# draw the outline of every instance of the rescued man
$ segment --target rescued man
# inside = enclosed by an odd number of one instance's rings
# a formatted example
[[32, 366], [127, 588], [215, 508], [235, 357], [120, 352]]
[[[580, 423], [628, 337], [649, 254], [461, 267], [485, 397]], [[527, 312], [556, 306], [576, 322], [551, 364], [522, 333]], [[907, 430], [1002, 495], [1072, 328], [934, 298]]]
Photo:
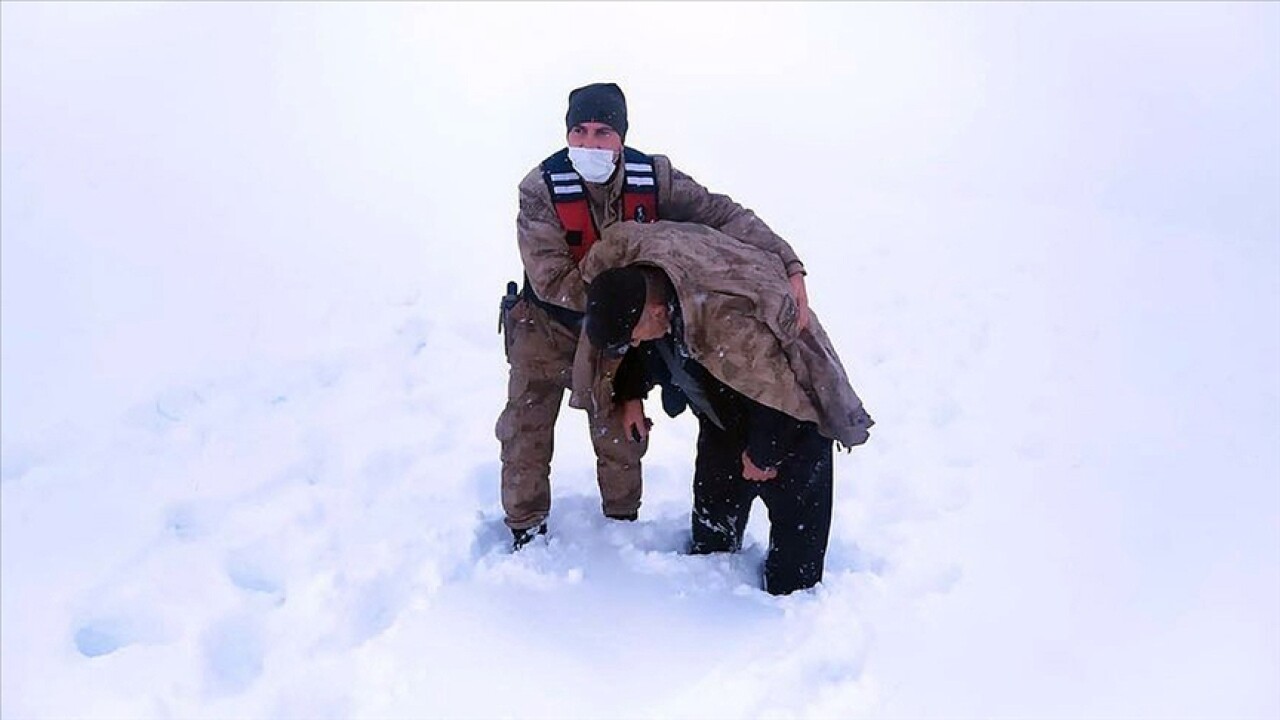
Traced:
[[691, 553], [731, 552], [740, 549], [752, 501], [760, 496], [769, 511], [770, 541], [764, 568], [764, 587], [771, 594], [785, 594], [813, 586], [822, 580], [832, 514], [832, 438], [849, 447], [865, 442], [872, 424], [815, 316], [800, 330], [781, 263], [771, 264], [756, 251], [716, 231], [696, 225], [664, 222], [646, 225], [625, 222], [605, 232], [605, 239], [588, 258], [583, 274], [588, 280], [585, 333], [597, 357], [581, 352], [577, 380], [587, 394], [598, 396], [595, 407], [620, 409], [625, 429], [638, 441], [646, 440], [649, 425], [641, 401], [655, 385], [661, 385], [663, 408], [673, 417], [688, 406], [700, 424], [694, 473]]
[[[626, 99], [617, 84], [591, 84], [570, 92], [566, 117], [567, 147], [548, 157], [520, 182], [517, 238], [525, 279], [519, 294], [504, 301], [501, 328], [506, 334], [506, 354], [510, 366], [507, 403], [495, 426], [501, 446], [501, 499], [516, 550], [545, 531], [551, 500], [549, 475], [554, 443], [554, 428], [565, 390], [569, 388], [587, 295], [578, 265], [604, 229], [624, 220], [646, 222], [660, 218], [705, 224], [768, 253], [788, 273], [788, 292], [796, 300], [802, 323], [808, 310], [804, 266], [790, 246], [753, 213], [724, 195], [714, 194], [674, 167], [666, 156], [648, 155], [624, 145], [628, 124]], [[618, 416], [592, 415], [589, 422], [604, 515], [617, 520], [636, 520], [641, 502], [641, 460], [648, 443], [625, 442]]]

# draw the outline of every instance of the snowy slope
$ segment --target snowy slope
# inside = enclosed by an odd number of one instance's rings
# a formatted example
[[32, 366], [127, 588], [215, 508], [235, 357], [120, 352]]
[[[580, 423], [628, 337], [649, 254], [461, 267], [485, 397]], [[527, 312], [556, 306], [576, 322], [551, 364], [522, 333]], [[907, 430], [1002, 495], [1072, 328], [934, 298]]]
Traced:
[[[491, 346], [423, 319], [421, 307], [384, 308], [366, 348], [300, 365], [171, 390], [133, 412], [111, 438], [53, 460], [38, 460], [4, 484], [4, 549], [5, 585], [6, 715], [220, 717], [245, 714], [415, 716], [594, 715], [606, 710], [682, 715], [804, 706], [816, 688], [830, 687], [829, 709], [871, 702], [871, 690], [857, 683], [868, 639], [854, 610], [881, 600], [877, 574], [884, 560], [845, 533], [833, 546], [827, 587], [816, 597], [775, 600], [756, 590], [762, 535], [738, 558], [686, 558], [677, 553], [687, 531], [690, 428], [672, 428], [672, 438], [652, 454], [644, 520], [634, 526], [609, 523], [600, 514], [584, 458], [561, 462], [551, 540], [512, 557], [497, 508], [493, 440], [484, 432], [501, 385]], [[841, 506], [846, 528], [868, 512], [850, 491]], [[60, 548], [56, 564], [25, 548]], [[464, 383], [446, 376], [455, 367], [472, 368]], [[728, 685], [744, 692], [732, 703], [719, 696]]]
[[[574, 47], [547, 49], [542, 39], [588, 20], [566, 6], [0, 5], [3, 381], [0, 451], [0, 715], [7, 718], [440, 717], [1273, 717], [1280, 713], [1280, 102], [1280, 13], [1272, 6], [739, 6], [729, 32], [720, 6], [599, 6], [648, 16], [668, 32], [584, 69]], [[520, 272], [512, 238], [516, 180], [557, 143], [565, 91], [596, 78], [616, 78], [630, 94], [632, 141], [754, 208], [793, 243], [810, 268], [809, 293], [877, 423], [871, 443], [836, 459], [836, 511], [825, 582], [813, 592], [775, 599], [757, 590], [768, 525], [758, 504], [744, 552], [730, 557], [685, 557], [695, 424], [659, 418], [645, 466], [645, 501], [638, 524], [610, 523], [600, 515], [583, 415], [566, 407], [559, 421], [550, 537], [513, 556], [501, 521], [493, 424], [504, 400], [506, 370], [494, 324], [501, 283]]]

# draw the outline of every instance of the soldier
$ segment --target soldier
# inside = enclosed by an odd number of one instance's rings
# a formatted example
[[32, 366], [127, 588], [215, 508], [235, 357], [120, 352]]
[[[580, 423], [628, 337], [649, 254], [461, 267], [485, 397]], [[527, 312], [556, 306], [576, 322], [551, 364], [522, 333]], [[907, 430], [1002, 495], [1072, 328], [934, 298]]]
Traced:
[[[586, 301], [585, 288], [578, 265], [604, 229], [624, 220], [651, 222], [659, 218], [704, 224], [769, 253], [785, 268], [802, 323], [808, 311], [803, 266], [791, 247], [752, 212], [727, 197], [712, 193], [675, 168], [664, 155], [648, 155], [624, 145], [628, 124], [625, 97], [617, 84], [591, 84], [570, 92], [566, 117], [567, 147], [548, 157], [520, 182], [517, 239], [524, 269], [523, 289], [502, 303], [506, 353], [510, 367], [507, 403], [497, 422], [495, 432], [501, 444], [501, 492], [507, 526], [512, 530], [515, 550], [545, 531], [550, 505], [550, 465], [553, 449], [553, 431], [565, 390], [571, 386], [572, 367]], [[604, 515], [617, 520], [636, 520], [641, 501], [641, 460], [648, 443], [626, 442], [617, 414], [592, 414], [589, 422]]]
[[740, 548], [752, 501], [760, 496], [768, 508], [771, 530], [763, 587], [775, 595], [815, 586], [822, 578], [832, 512], [832, 440], [849, 447], [865, 442], [872, 425], [821, 325], [813, 315], [804, 330], [799, 327], [795, 303], [788, 295], [782, 265], [718, 232], [698, 225], [660, 222], [647, 225], [626, 223], [613, 227], [583, 264], [583, 277], [589, 281], [585, 333], [596, 353], [579, 352], [575, 393], [592, 397], [587, 406], [602, 414], [622, 414], [624, 430], [645, 441], [649, 426], [641, 401], [655, 384], [663, 386], [663, 408], [673, 417], [689, 407], [699, 421], [691, 519], [692, 553], [732, 552]]

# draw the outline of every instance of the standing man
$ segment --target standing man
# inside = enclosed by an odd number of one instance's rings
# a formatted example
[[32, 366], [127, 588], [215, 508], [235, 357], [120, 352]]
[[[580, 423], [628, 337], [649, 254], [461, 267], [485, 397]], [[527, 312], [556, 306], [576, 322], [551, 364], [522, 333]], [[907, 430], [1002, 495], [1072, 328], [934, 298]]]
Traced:
[[622, 412], [625, 429], [645, 438], [649, 427], [641, 401], [656, 384], [663, 387], [663, 407], [672, 417], [689, 407], [699, 421], [694, 475], [691, 554], [730, 552], [740, 549], [753, 500], [760, 496], [769, 510], [770, 534], [763, 585], [770, 594], [785, 594], [814, 586], [822, 579], [832, 513], [832, 440], [849, 447], [866, 442], [872, 422], [850, 384], [832, 345], [815, 317], [803, 331], [797, 327], [795, 303], [787, 295], [782, 267], [757, 251], [704, 226], [661, 222], [647, 225], [622, 224], [606, 232], [606, 240], [584, 261], [583, 274], [589, 281], [585, 334], [596, 352], [622, 360], [613, 374], [578, 371], [579, 388], [598, 397], [593, 406]]
[[[629, 127], [624, 93], [616, 84], [599, 82], [570, 92], [566, 117], [567, 147], [548, 157], [520, 182], [517, 239], [524, 269], [524, 283], [518, 297], [504, 303], [503, 321], [510, 372], [507, 403], [497, 422], [495, 432], [501, 444], [501, 492], [506, 524], [512, 531], [516, 551], [545, 530], [551, 501], [549, 479], [556, 421], [565, 390], [571, 388], [573, 363], [586, 303], [586, 292], [579, 264], [604, 230], [625, 220], [648, 224], [660, 218], [702, 224], [773, 255], [788, 276], [788, 291], [797, 305], [799, 323], [808, 322], [804, 266], [790, 246], [752, 212], [723, 195], [714, 194], [674, 168], [665, 156], [645, 154], [623, 144]], [[636, 520], [641, 500], [641, 460], [648, 443], [628, 440], [619, 413], [589, 413], [590, 434], [597, 459], [597, 476], [605, 516], [618, 520]]]

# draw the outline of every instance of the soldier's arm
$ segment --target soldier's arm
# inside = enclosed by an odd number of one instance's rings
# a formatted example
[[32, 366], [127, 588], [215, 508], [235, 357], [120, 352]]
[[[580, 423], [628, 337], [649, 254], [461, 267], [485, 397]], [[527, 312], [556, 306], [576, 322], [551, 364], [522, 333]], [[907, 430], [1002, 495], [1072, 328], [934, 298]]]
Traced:
[[585, 287], [577, 264], [566, 243], [564, 231], [540, 176], [531, 175], [520, 185], [519, 210], [517, 221], [517, 239], [524, 268], [536, 295], [544, 301], [580, 312], [585, 310]]
[[783, 262], [788, 275], [804, 274], [805, 269], [792, 247], [752, 211], [742, 206], [726, 195], [713, 193], [689, 176], [674, 168], [665, 157], [655, 158], [655, 170], [659, 177], [659, 213], [663, 219], [684, 222], [691, 222], [706, 225], [748, 244], [777, 255]]

